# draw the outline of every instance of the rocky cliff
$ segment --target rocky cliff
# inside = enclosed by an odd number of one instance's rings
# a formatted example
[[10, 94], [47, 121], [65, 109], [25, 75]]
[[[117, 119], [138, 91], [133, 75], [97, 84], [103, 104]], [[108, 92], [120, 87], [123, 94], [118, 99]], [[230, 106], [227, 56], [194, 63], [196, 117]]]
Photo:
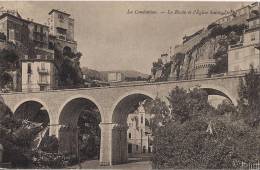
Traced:
[[[199, 33], [194, 33], [195, 36], [186, 41], [184, 41], [182, 45], [177, 46], [174, 51], [174, 55], [170, 57], [170, 63], [164, 65], [159, 60], [153, 64], [152, 75], [156, 81], [165, 80], [176, 80], [191, 79], [195, 77], [196, 71], [196, 66], [200, 63], [204, 61], [214, 61], [214, 65], [211, 66], [206, 74], [208, 75], [222, 73], [227, 71], [228, 46], [236, 43], [241, 40], [241, 38], [243, 35], [243, 30], [247, 28], [247, 21], [242, 19], [240, 23], [226, 25], [212, 24], [208, 26], [208, 28], [200, 30]], [[159, 71], [162, 74], [158, 74]]]

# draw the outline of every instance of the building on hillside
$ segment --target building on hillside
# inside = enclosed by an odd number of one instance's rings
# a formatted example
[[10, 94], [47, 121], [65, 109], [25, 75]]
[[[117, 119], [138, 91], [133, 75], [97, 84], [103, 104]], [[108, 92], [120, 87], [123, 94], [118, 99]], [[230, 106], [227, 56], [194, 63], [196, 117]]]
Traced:
[[260, 55], [259, 51], [260, 37], [260, 7], [258, 2], [251, 10], [250, 13], [249, 18], [247, 19], [249, 27], [245, 31], [241, 38], [240, 37], [240, 41], [235, 44], [229, 46], [228, 55], [228, 70], [229, 74], [240, 72], [243, 72], [249, 69], [251, 64], [252, 65], [253, 65], [255, 69], [260, 69]]
[[195, 79], [206, 78], [208, 77], [209, 69], [215, 65], [216, 65], [216, 63], [215, 59], [205, 59], [203, 60], [199, 60], [196, 62], [195, 63], [194, 73]]
[[233, 11], [227, 15], [224, 16], [220, 18], [215, 21], [216, 24], [224, 25], [224, 27], [226, 23], [229, 23], [233, 21], [234, 20], [235, 20], [240, 17], [240, 18], [243, 17], [248, 17], [251, 7], [251, 5], [245, 5], [247, 6], [242, 6], [242, 7], [234, 11]]
[[5, 41], [12, 42], [19, 45], [22, 44], [26, 46], [27, 47], [29, 40], [29, 34], [28, 27], [29, 21], [26, 20], [21, 18], [20, 14], [16, 16], [9, 13], [3, 13], [0, 17], [0, 32], [4, 34], [5, 36]]
[[[54, 47], [57, 47], [57, 50], [61, 51], [63, 55], [69, 55], [77, 53], [77, 44], [74, 38], [74, 19], [71, 18], [69, 14], [59, 10], [54, 9], [49, 12], [50, 17], [48, 20], [48, 26], [35, 22], [31, 19], [23, 19], [18, 12], [14, 12], [10, 10], [3, 12], [0, 17], [0, 32], [1, 34], [0, 49], [7, 48], [11, 43], [20, 48], [19, 57], [22, 63], [22, 68], [17, 70], [17, 74], [15, 77], [20, 81], [15, 81], [20, 88], [16, 90], [26, 91], [39, 90], [47, 90], [56, 88], [58, 83], [57, 70], [54, 55]], [[20, 74], [22, 75], [18, 78]]]
[[36, 55], [41, 50], [45, 51], [45, 49], [48, 49], [49, 39], [49, 27], [45, 25], [31, 21], [30, 21], [28, 25], [29, 33], [29, 38], [37, 50]]
[[112, 85], [113, 84], [121, 84], [131, 82], [138, 81], [138, 82], [142, 81], [146, 81], [148, 77], [148, 75], [144, 74], [134, 70], [119, 70], [115, 71], [102, 71], [100, 72], [102, 75], [103, 80], [108, 82]]
[[52, 9], [49, 13], [49, 17], [47, 22], [50, 30], [50, 34], [52, 38], [53, 37], [50, 41], [50, 46], [52, 46], [56, 43], [56, 47], [66, 55], [66, 54], [75, 53], [77, 52], [77, 43], [74, 39], [74, 19], [71, 18], [69, 14], [63, 11], [55, 9]]
[[145, 114], [145, 111], [142, 103], [141, 103], [137, 110], [133, 113], [128, 116], [127, 120], [128, 128], [127, 133], [128, 149], [128, 153], [130, 157], [132, 154], [151, 153], [152, 151], [152, 141], [153, 139], [151, 131], [149, 124], [150, 124], [150, 117]]
[[163, 65], [164, 65], [169, 62], [170, 62], [170, 55], [167, 54], [169, 53], [163, 53], [165, 54], [161, 54], [161, 58]]
[[124, 74], [120, 72], [115, 72], [117, 71], [113, 72], [108, 72], [107, 75], [107, 81], [110, 82], [120, 82], [124, 80]]
[[22, 91], [44, 91], [56, 88], [57, 86], [56, 72], [57, 72], [54, 62], [54, 53], [51, 53], [53, 54], [48, 56], [44, 55], [38, 55], [36, 59], [31, 59], [26, 56], [22, 59]]

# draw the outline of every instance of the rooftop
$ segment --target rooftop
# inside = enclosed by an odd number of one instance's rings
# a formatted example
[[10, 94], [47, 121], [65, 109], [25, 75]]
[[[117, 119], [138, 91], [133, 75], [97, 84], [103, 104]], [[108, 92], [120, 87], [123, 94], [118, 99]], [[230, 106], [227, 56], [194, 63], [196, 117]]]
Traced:
[[27, 22], [31, 22], [29, 21], [24, 19], [16, 16], [9, 13], [2, 13], [4, 14], [0, 15], [0, 19], [1, 19], [5, 17], [12, 17], [19, 20]]
[[52, 9], [49, 13], [50, 16], [53, 12], [56, 12], [64, 14], [68, 16], [69, 16], [71, 15], [63, 11], [61, 11], [57, 9]]

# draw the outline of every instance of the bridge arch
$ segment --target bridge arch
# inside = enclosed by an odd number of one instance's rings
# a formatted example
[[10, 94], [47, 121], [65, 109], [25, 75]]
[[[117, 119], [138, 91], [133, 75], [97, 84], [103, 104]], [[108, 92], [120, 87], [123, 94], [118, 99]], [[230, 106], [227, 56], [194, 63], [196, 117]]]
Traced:
[[12, 111], [15, 117], [21, 119], [27, 119], [30, 121], [41, 123], [43, 123], [45, 127], [46, 126], [52, 121], [51, 115], [50, 114], [49, 109], [45, 102], [37, 98], [27, 98], [29, 99], [24, 99], [15, 105], [12, 109]]
[[[120, 102], [121, 102], [131, 96], [139, 97], [138, 96], [138, 95], [141, 96], [145, 97], [144, 101], [146, 99], [155, 99], [156, 97], [157, 96], [151, 93], [149, 93], [145, 91], [137, 90], [133, 90], [135, 91], [132, 91], [125, 93], [118, 98], [113, 104], [110, 112], [112, 113], [111, 118], [112, 121], [115, 121], [112, 119], [115, 119], [115, 115], [114, 113], [116, 109], [120, 104]], [[142, 101], [141, 99], [140, 101]]]
[[199, 86], [196, 86], [204, 90], [210, 95], [218, 95], [224, 97], [228, 99], [233, 103], [231, 104], [237, 105], [237, 98], [224, 87], [210, 84], [203, 84]]
[[124, 163], [127, 162], [128, 158], [128, 153], [127, 132], [127, 128], [128, 130], [127, 122], [127, 118], [129, 114], [134, 113], [135, 110], [139, 107], [140, 103], [147, 99], [151, 100], [155, 99], [156, 96], [152, 94], [148, 93], [144, 91], [130, 91], [119, 97], [112, 107], [112, 115], [111, 119], [114, 126], [111, 133], [112, 134], [111, 153], [111, 160], [112, 164]]
[[103, 108], [101, 106], [93, 97], [85, 95], [75, 95], [70, 97], [64, 102], [63, 103], [59, 108], [58, 110], [59, 122], [61, 117], [62, 112], [66, 105], [70, 103], [72, 101], [76, 99], [80, 99], [81, 98], [93, 103], [98, 109], [100, 113], [101, 117], [101, 120], [103, 120], [103, 116], [104, 116], [103, 112]]
[[[89, 96], [81, 95], [75, 95], [66, 100], [60, 107], [58, 112], [60, 129], [59, 130], [59, 150], [62, 152], [72, 154], [77, 154], [77, 149], [79, 144], [79, 140], [81, 140], [82, 135], [84, 135], [82, 131], [83, 131], [85, 127], [84, 123], [82, 126], [82, 120], [82, 116], [90, 115], [94, 115], [98, 117], [96, 122], [94, 123], [96, 127], [100, 130], [99, 128], [99, 124], [102, 119], [103, 115], [103, 110], [102, 108], [95, 99]], [[81, 124], [78, 123], [81, 122]]]

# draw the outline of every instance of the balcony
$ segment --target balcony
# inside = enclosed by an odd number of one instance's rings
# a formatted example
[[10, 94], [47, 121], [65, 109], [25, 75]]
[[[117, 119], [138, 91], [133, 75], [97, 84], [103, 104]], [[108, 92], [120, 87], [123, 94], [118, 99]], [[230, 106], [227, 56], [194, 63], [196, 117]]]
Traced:
[[49, 73], [48, 69], [43, 68], [39, 68], [39, 66], [37, 69], [38, 73], [43, 74], [49, 74]]
[[46, 80], [38, 80], [38, 85], [44, 86], [49, 85], [48, 81]]
[[242, 47], [243, 46], [243, 42], [240, 42], [229, 46], [231, 50], [233, 48]]

